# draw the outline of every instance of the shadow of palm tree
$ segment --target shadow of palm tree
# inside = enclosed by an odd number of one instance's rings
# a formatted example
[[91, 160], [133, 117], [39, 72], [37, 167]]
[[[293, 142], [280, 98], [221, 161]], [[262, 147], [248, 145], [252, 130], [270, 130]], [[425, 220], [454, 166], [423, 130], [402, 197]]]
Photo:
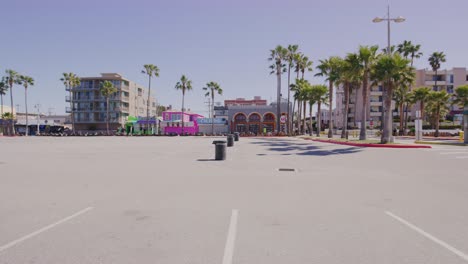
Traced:
[[[330, 145], [331, 149], [324, 149], [323, 147], [315, 145], [310, 141], [303, 143], [299, 143], [292, 141], [282, 139], [268, 138], [263, 138], [250, 144], [256, 144], [262, 146], [268, 147], [267, 150], [277, 152], [294, 152], [292, 153], [284, 153], [280, 155], [290, 155], [313, 156], [325, 156], [345, 154], [351, 154], [356, 153], [362, 151], [362, 148], [354, 147], [342, 148], [338, 146], [331, 146]], [[270, 154], [257, 154], [257, 156], [266, 156]]]

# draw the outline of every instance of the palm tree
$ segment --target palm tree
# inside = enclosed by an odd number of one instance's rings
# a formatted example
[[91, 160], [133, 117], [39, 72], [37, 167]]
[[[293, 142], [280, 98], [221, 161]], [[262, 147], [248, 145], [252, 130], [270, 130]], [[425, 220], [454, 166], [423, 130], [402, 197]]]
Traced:
[[75, 133], [75, 123], [74, 110], [73, 93], [72, 89], [78, 86], [81, 84], [80, 79], [77, 75], [71, 72], [69, 73], [63, 73], [62, 75], [63, 77], [59, 79], [64, 83], [65, 88], [69, 90], [70, 104], [70, 108], [71, 116], [70, 114], [72, 125], [72, 133]]
[[[149, 130], [149, 123], [150, 109], [149, 111], [150, 105], [151, 83], [152, 76], [153, 77], [159, 77], [159, 72], [160, 72], [159, 68], [155, 65], [151, 64], [146, 64], [142, 67], [144, 67], [144, 70], [142, 70], [142, 73], [148, 75], [149, 83], [148, 87], [147, 106], [147, 114], [146, 118], [147, 122], [146, 128], [148, 132]], [[158, 113], [156, 113], [156, 132], [158, 128], [157, 125], [158, 124], [157, 119]]]
[[20, 84], [18, 79], [19, 75], [16, 71], [9, 69], [7, 69], [6, 72], [6, 77], [10, 91], [10, 95], [11, 113], [11, 117], [10, 115], [11, 123], [11, 135], [15, 135], [16, 134], [14, 122], [14, 118], [15, 118], [13, 113], [14, 109], [13, 96], [13, 85], [16, 84]]
[[320, 71], [314, 76], [319, 76], [326, 77], [326, 79], [329, 83], [329, 125], [328, 138], [333, 138], [333, 123], [332, 118], [333, 108], [332, 104], [333, 100], [333, 84], [338, 81], [339, 77], [338, 70], [341, 62], [341, 58], [337, 57], [331, 57], [325, 60], [319, 60], [320, 64], [315, 68]]
[[288, 52], [286, 58], [288, 62], [288, 99], [287, 120], [287, 126], [288, 134], [291, 135], [292, 121], [290, 111], [290, 87], [291, 83], [290, 82], [290, 78], [291, 68], [294, 67], [295, 63], [295, 58], [298, 53], [298, 45], [288, 45], [288, 49], [287, 47]]
[[27, 93], [27, 88], [34, 85], [34, 79], [31, 77], [23, 75], [20, 75], [19, 77], [19, 81], [23, 86], [25, 89], [25, 103], [26, 121], [26, 135], [27, 137], [29, 133], [28, 120], [28, 112]]
[[[8, 90], [8, 83], [5, 77], [2, 77], [2, 79], [0, 82], [0, 119], [3, 119], [4, 119], [3, 114], [4, 116], [3, 105], [3, 96], [6, 95], [6, 91]], [[4, 135], [3, 134], [4, 123], [3, 120], [2, 121], [2, 127], [0, 127], [0, 134]]]
[[468, 85], [463, 85], [458, 87], [455, 91], [453, 103], [458, 105], [464, 108], [463, 115], [463, 120], [462, 125], [464, 129], [464, 143], [468, 143], [468, 126], [466, 122], [468, 122]]
[[[300, 92], [299, 96], [305, 107], [307, 102], [309, 106], [309, 135], [312, 136], [312, 108], [315, 103], [316, 103], [315, 99], [314, 92], [311, 85], [307, 82], [303, 89]], [[304, 112], [304, 119], [303, 124], [304, 128], [304, 132], [306, 132], [306, 128], [305, 119], [306, 121], [305, 110]]]
[[378, 57], [378, 46], [360, 46], [358, 53], [359, 62], [360, 62], [359, 68], [361, 69], [360, 73], [362, 73], [362, 96], [363, 100], [362, 115], [362, 124], [360, 129], [360, 133], [359, 140], [366, 140], [367, 136], [367, 116], [368, 100], [368, 96], [370, 88], [369, 81], [371, 69], [372, 69]]
[[419, 106], [421, 113], [421, 119], [424, 123], [425, 117], [424, 113], [425, 107], [425, 102], [427, 102], [429, 94], [431, 91], [432, 90], [428, 87], [419, 87], [413, 90], [414, 96], [414, 100], [415, 102], [419, 102]]
[[411, 66], [413, 66], [414, 58], [420, 58], [423, 54], [423, 53], [419, 51], [421, 47], [421, 45], [414, 45], [409, 41], [405, 40], [403, 43], [398, 45], [397, 47], [397, 51], [401, 54], [402, 54], [407, 60], [409, 56], [411, 59]]
[[432, 91], [429, 93], [428, 100], [428, 106], [427, 106], [431, 111], [433, 114], [434, 122], [435, 120], [436, 130], [434, 136], [437, 137], [439, 136], [439, 128], [440, 122], [441, 112], [448, 109], [447, 103], [448, 104], [450, 99], [450, 95], [445, 91]]
[[409, 60], [405, 59], [398, 52], [390, 55], [384, 54], [377, 60], [372, 73], [373, 74], [372, 79], [385, 83], [384, 88], [384, 110], [383, 131], [381, 139], [381, 143], [384, 144], [388, 143], [392, 141], [392, 112], [391, 105], [394, 89], [397, 84], [401, 82], [402, 79], [415, 74], [414, 72], [414, 68], [409, 65]]
[[101, 94], [106, 100], [106, 127], [107, 135], [109, 135], [109, 129], [110, 113], [109, 109], [110, 107], [109, 102], [110, 96], [111, 96], [117, 92], [118, 90], [113, 84], [113, 83], [109, 81], [105, 81], [100, 83], [100, 90]]
[[314, 98], [314, 100], [317, 104], [318, 109], [317, 112], [316, 126], [317, 128], [317, 134], [318, 138], [320, 136], [321, 126], [321, 107], [322, 103], [327, 104], [329, 97], [328, 91], [329, 91], [328, 87], [325, 85], [313, 85], [312, 88], [312, 95]]
[[299, 112], [298, 110], [297, 126], [299, 133], [301, 132], [300, 127], [300, 122], [301, 120], [299, 116], [301, 111], [301, 103], [300, 105], [301, 100], [301, 96], [302, 92], [300, 92], [306, 88], [309, 84], [307, 80], [300, 79], [296, 79], [295, 83], [290, 85], [290, 90], [294, 92], [294, 96], [293, 113], [294, 116], [295, 104], [296, 100], [298, 102], [298, 106]]
[[359, 86], [360, 81], [362, 77], [362, 70], [360, 64], [360, 60], [358, 54], [354, 53], [348, 53], [345, 59], [341, 61], [339, 68], [339, 74], [340, 78], [338, 79], [337, 83], [342, 85], [344, 89], [344, 95], [345, 105], [343, 117], [343, 127], [342, 131], [341, 138], [346, 138], [347, 131], [348, 127], [348, 117], [350, 98], [351, 91], [353, 87]]
[[437, 86], [437, 81], [438, 77], [437, 74], [438, 69], [440, 69], [442, 63], [446, 62], [446, 58], [444, 53], [442, 52], [436, 52], [432, 53], [428, 60], [430, 65], [431, 66], [433, 71], [435, 71], [435, 85], [436, 91], [440, 91], [439, 90]]
[[[203, 90], [207, 91], [205, 94], [206, 97], [210, 96], [213, 103], [213, 108], [214, 106], [214, 99], [215, 93], [222, 95], [223, 91], [219, 84], [215, 82], [210, 82], [206, 84], [206, 87], [203, 87]], [[212, 135], [214, 135], [214, 116], [212, 116], [211, 124], [212, 126]], [[214, 113], [214, 108], [213, 111]]]
[[179, 82], [178, 81], [175, 87], [176, 90], [181, 90], [182, 92], [182, 132], [182, 136], [184, 133], [184, 113], [185, 109], [184, 108], [184, 100], [186, 91], [188, 91], [192, 90], [192, 81], [188, 79], [185, 75], [182, 75], [182, 76]]
[[313, 61], [309, 60], [310, 59], [306, 56], [302, 55], [301, 58], [299, 65], [300, 67], [301, 74], [301, 78], [304, 79], [305, 72], [307, 71], [312, 72], [313, 70]]
[[267, 60], [275, 62], [269, 67], [271, 70], [270, 74], [272, 74], [276, 73], [277, 79], [277, 132], [279, 135], [280, 129], [280, 120], [281, 112], [280, 108], [281, 94], [281, 74], [286, 72], [286, 66], [283, 62], [287, 59], [288, 50], [279, 45], [275, 48], [276, 49], [270, 50], [270, 56]]
[[404, 120], [405, 118], [404, 129], [404, 135], [407, 135], [408, 121], [408, 110], [416, 103], [415, 99], [415, 95], [413, 91], [412, 91], [407, 94], [407, 95], [404, 102], [405, 104], [405, 115]]
[[397, 106], [399, 110], [400, 119], [399, 130], [399, 136], [403, 135], [404, 127], [403, 129], [404, 122], [403, 124], [404, 118], [404, 104], [407, 100], [408, 95], [409, 91], [408, 87], [404, 86], [400, 86], [395, 89], [393, 97]]

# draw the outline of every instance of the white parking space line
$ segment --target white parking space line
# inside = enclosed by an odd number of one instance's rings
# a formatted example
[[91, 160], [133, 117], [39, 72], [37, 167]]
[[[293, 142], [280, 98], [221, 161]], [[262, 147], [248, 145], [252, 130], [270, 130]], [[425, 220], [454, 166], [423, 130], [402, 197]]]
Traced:
[[465, 152], [444, 152], [440, 153], [441, 155], [445, 155], [460, 154], [468, 154], [468, 152], [464, 151]]
[[452, 246], [445, 242], [426, 232], [420, 228], [411, 223], [396, 215], [388, 211], [384, 212], [389, 216], [413, 230], [417, 232], [428, 239], [441, 246], [468, 262], [468, 255], [464, 253]]
[[93, 207], [88, 207], [74, 214], [64, 218], [56, 222], [31, 233], [20, 238], [10, 242], [7, 244], [0, 247], [0, 253], [14, 246], [23, 242], [28, 239], [32, 238], [42, 233], [59, 225], [68, 221], [85, 213], [93, 209]]
[[233, 209], [230, 221], [229, 229], [224, 252], [223, 260], [222, 264], [231, 264], [232, 262], [234, 250], [236, 236], [237, 230], [238, 210], [237, 209]]

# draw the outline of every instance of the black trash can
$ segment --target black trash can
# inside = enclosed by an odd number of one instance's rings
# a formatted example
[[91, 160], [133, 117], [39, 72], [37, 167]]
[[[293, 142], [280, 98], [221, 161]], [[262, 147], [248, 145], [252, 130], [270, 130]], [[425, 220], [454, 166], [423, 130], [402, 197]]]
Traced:
[[239, 132], [235, 132], [234, 135], [234, 139], [235, 141], [239, 141]]
[[215, 160], [225, 160], [226, 158], [226, 141], [213, 141], [213, 144], [215, 144]]
[[234, 146], [234, 135], [230, 134], [228, 134], [227, 137], [227, 147], [231, 147]]

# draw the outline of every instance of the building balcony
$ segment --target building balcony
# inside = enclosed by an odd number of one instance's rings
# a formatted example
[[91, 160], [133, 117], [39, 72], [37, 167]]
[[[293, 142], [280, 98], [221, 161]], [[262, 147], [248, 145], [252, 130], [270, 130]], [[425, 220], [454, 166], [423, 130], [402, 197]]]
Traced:
[[370, 115], [371, 117], [376, 116], [382, 116], [382, 112], [372, 112], [371, 110]]
[[[431, 86], [431, 87], [436, 85], [435, 82], [436, 81], [428, 80], [430, 81], [425, 81], [425, 85], [427, 86]], [[437, 86], [446, 86], [447, 84], [447, 82], [445, 81], [437, 81]]]
[[129, 90], [129, 86], [123, 85], [121, 85], [120, 89], [121, 91], [125, 91], [129, 92], [130, 88]]
[[373, 96], [382, 96], [383, 95], [383, 91], [370, 91], [370, 95]]
[[69, 96], [65, 96], [65, 100], [66, 102], [70, 102], [71, 101], [71, 97]]
[[376, 101], [370, 101], [370, 106], [382, 106], [382, 102]]

